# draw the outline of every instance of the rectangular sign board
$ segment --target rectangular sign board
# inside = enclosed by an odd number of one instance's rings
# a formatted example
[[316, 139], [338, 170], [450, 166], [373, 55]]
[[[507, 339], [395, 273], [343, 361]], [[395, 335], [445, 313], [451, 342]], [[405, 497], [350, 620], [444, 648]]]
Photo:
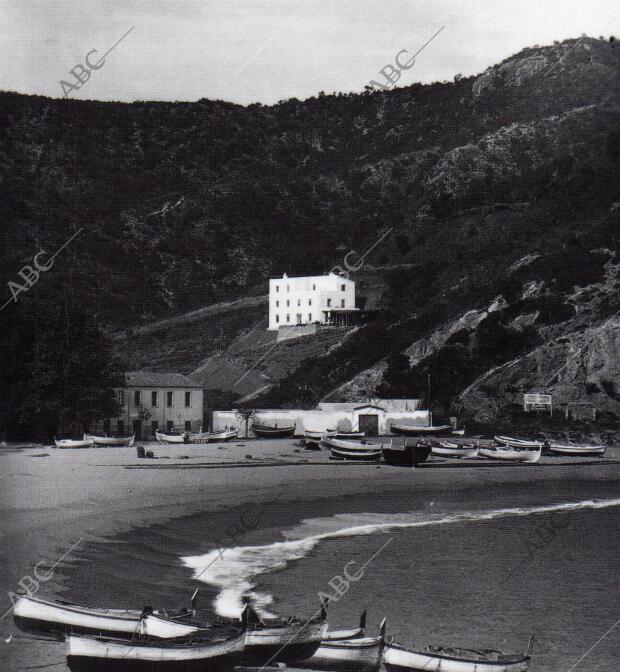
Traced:
[[547, 410], [551, 411], [552, 407], [552, 395], [532, 393], [530, 394], [524, 394], [523, 403], [524, 411], [537, 410]]

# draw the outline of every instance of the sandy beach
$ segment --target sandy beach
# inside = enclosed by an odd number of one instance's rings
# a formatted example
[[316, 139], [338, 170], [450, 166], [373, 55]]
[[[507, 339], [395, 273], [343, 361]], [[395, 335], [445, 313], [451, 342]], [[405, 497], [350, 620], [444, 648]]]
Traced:
[[[388, 542], [389, 546], [367, 565], [363, 576], [330, 608], [330, 625], [352, 625], [364, 608], [369, 608], [369, 630], [375, 630], [382, 616], [388, 616], [388, 631], [405, 644], [467, 645], [521, 651], [532, 633], [537, 639], [530, 669], [534, 672], [568, 671], [590, 647], [596, 646], [575, 670], [607, 671], [615, 668], [620, 652], [617, 628], [596, 644], [618, 619], [617, 544], [620, 449], [615, 447], [598, 459], [545, 457], [536, 465], [509, 465], [481, 460], [464, 461], [435, 459], [415, 470], [384, 465], [329, 462], [326, 452], [303, 451], [293, 440], [243, 441], [220, 445], [147, 446], [157, 459], [137, 459], [135, 448], [98, 448], [70, 451], [47, 447], [0, 449], [2, 561], [0, 584], [6, 611], [12, 606], [9, 595], [40, 561], [45, 570], [70, 551], [38, 589], [38, 594], [101, 606], [185, 606], [194, 588], [200, 587], [201, 609], [233, 610], [236, 597], [245, 592], [262, 608], [284, 614], [310, 615], [318, 606], [318, 592], [330, 592], [329, 582], [350, 560], [362, 565]], [[15, 628], [10, 613], [3, 619], [0, 658], [4, 670], [38, 669], [65, 670], [63, 644], [33, 641]], [[206, 557], [219, 548], [224, 554], [202, 579], [195, 579]], [[248, 558], [247, 546], [259, 547], [259, 560]]]

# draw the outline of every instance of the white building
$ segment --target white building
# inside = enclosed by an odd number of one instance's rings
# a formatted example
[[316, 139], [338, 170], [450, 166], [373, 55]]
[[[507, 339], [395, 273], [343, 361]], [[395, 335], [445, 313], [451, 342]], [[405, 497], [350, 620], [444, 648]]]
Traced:
[[319, 323], [331, 323], [336, 314], [343, 314], [339, 311], [355, 311], [355, 282], [349, 279], [332, 273], [325, 275], [289, 278], [285, 273], [282, 278], [270, 279], [269, 292], [269, 330], [276, 330], [281, 327]]

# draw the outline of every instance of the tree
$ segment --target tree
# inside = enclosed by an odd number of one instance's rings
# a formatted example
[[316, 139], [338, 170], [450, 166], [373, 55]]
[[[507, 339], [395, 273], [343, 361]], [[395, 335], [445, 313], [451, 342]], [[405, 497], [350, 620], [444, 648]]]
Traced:
[[387, 397], [410, 397], [415, 394], [411, 376], [411, 369], [409, 359], [404, 353], [394, 353], [387, 358], [387, 367], [383, 375], [383, 381], [377, 388], [377, 392], [380, 396]]
[[9, 325], [0, 334], [0, 348], [7, 366], [2, 369], [0, 385], [4, 389], [2, 410], [0, 418], [12, 438], [48, 438], [52, 435], [81, 432], [97, 420], [118, 415], [120, 411], [115, 390], [123, 385], [122, 371], [113, 356], [109, 337], [103, 333], [92, 316], [68, 297], [64, 296], [51, 302], [32, 297], [22, 300], [9, 316]]

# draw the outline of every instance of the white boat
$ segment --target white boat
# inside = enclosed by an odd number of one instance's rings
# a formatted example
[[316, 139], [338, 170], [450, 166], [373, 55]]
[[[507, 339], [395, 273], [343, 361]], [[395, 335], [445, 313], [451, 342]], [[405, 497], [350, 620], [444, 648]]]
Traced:
[[561, 455], [584, 456], [603, 456], [606, 450], [606, 445], [594, 445], [572, 444], [565, 444], [554, 442], [549, 442], [547, 445], [547, 450], [552, 453]]
[[478, 448], [478, 456], [494, 460], [517, 461], [532, 463], [538, 462], [541, 456], [542, 447], [535, 448], [517, 447], [513, 446], [499, 445], [500, 446], [482, 447]]
[[84, 434], [84, 440], [87, 441], [92, 439], [95, 445], [110, 446], [132, 446], [135, 439], [135, 435], [131, 436], [109, 436], [105, 435], [103, 436]]
[[460, 428], [456, 429], [456, 428], [452, 430], [451, 434], [454, 436], [460, 436], [460, 437], [464, 436], [465, 432], [465, 428]]
[[359, 626], [356, 628], [336, 630], [328, 630], [323, 638], [323, 642], [328, 641], [338, 641], [356, 639], [363, 637], [365, 632], [366, 624], [366, 610], [360, 616]]
[[473, 445], [461, 445], [457, 443], [448, 441], [442, 441], [437, 443], [433, 443], [431, 447], [431, 454], [440, 457], [452, 457], [473, 458], [478, 456], [478, 447]]
[[80, 440], [66, 439], [55, 439], [55, 443], [56, 447], [61, 448], [86, 448], [94, 446], [94, 440], [91, 438], [85, 438]]
[[49, 635], [61, 635], [72, 632], [77, 633], [107, 634], [114, 637], [131, 636], [138, 634], [161, 638], [171, 638], [190, 635], [197, 632], [200, 628], [184, 620], [189, 620], [191, 613], [187, 610], [171, 611], [169, 616], [147, 610], [98, 609], [62, 602], [55, 602], [25, 595], [16, 600], [13, 612], [15, 623], [20, 629], [28, 632], [45, 633]]
[[180, 444], [188, 442], [187, 437], [187, 433], [183, 432], [183, 433], [175, 431], [166, 432], [162, 432], [156, 431], [156, 438], [159, 442], [173, 444]]
[[506, 436], [495, 436], [494, 439], [497, 444], [509, 446], [519, 448], [533, 448], [535, 449], [544, 447], [544, 442], [535, 440], [523, 439], [514, 437]]
[[393, 433], [408, 436], [442, 435], [449, 435], [452, 431], [452, 427], [449, 425], [426, 426], [403, 425], [392, 422], [390, 426], [390, 431]]
[[333, 431], [328, 429], [325, 433], [326, 438], [334, 438], [340, 440], [350, 440], [363, 439], [365, 436], [365, 432], [359, 431], [347, 431], [334, 429]]
[[404, 647], [394, 643], [390, 643], [385, 646], [382, 658], [387, 672], [525, 672], [529, 669], [530, 655], [506, 655], [496, 651], [488, 650], [483, 651], [437, 647], [427, 647], [423, 650]]
[[324, 640], [312, 657], [295, 663], [295, 667], [319, 670], [328, 670], [332, 672], [376, 672], [380, 666], [382, 652], [385, 640], [385, 627], [386, 619], [383, 619], [380, 628], [380, 633], [378, 637], [363, 637], [347, 640], [334, 641]]
[[304, 430], [304, 436], [306, 440], [311, 441], [320, 441], [324, 434], [324, 431], [310, 430]]
[[224, 430], [218, 430], [209, 433], [208, 438], [208, 442], [223, 442], [235, 439], [238, 437], [238, 429], [226, 429]]
[[367, 461], [375, 461], [380, 459], [382, 452], [382, 445], [378, 444], [368, 444], [325, 437], [322, 441], [323, 445], [330, 449], [330, 457], [333, 459], [344, 460]]
[[83, 672], [96, 670], [100, 672], [135, 672], [139, 670], [147, 670], [151, 672], [187, 672], [196, 670], [211, 670], [231, 667], [241, 660], [243, 655], [245, 635], [241, 633], [228, 638], [213, 637], [206, 641], [198, 641], [194, 644], [191, 640], [170, 642], [135, 640], [129, 642], [125, 640], [81, 635], [68, 635], [66, 639], [66, 649], [67, 665], [72, 672]]

